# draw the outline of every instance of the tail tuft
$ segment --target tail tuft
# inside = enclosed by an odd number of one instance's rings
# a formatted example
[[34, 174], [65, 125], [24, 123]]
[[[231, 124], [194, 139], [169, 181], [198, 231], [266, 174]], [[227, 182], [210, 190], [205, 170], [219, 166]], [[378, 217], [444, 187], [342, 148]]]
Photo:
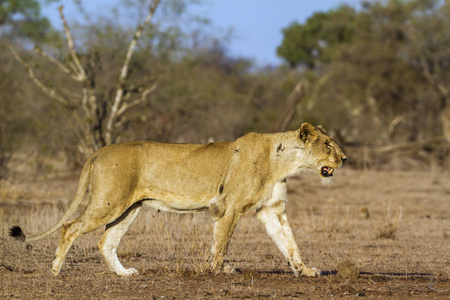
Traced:
[[14, 238], [21, 241], [25, 241], [26, 238], [25, 235], [22, 230], [19, 226], [11, 226], [13, 227], [9, 228], [9, 235]]

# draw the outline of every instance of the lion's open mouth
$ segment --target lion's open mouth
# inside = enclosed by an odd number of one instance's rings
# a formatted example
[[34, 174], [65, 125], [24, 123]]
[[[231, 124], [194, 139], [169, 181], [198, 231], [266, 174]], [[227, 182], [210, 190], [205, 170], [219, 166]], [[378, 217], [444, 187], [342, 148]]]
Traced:
[[329, 177], [333, 176], [334, 169], [329, 167], [325, 167], [327, 166], [321, 168], [321, 174], [325, 177]]

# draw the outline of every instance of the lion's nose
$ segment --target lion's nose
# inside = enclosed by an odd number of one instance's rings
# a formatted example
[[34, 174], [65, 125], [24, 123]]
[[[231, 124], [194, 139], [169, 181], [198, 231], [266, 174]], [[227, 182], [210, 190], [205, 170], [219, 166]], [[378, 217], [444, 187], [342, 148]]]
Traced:
[[348, 158], [344, 157], [342, 159], [341, 157], [342, 163], [345, 163], [347, 159]]

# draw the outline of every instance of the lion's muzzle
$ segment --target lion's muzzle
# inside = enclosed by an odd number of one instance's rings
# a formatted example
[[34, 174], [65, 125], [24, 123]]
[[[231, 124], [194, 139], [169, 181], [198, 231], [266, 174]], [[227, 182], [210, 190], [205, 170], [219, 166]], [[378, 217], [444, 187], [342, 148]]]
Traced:
[[333, 176], [334, 169], [329, 167], [325, 167], [327, 166], [321, 168], [321, 172], [322, 176], [326, 177], [330, 177]]

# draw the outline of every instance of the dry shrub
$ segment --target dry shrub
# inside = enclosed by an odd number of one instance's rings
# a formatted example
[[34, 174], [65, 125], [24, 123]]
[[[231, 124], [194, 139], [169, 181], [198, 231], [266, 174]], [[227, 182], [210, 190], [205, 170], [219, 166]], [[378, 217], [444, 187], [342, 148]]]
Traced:
[[369, 219], [370, 217], [370, 213], [368, 207], [362, 207], [360, 210], [359, 217], [362, 219]]
[[398, 225], [392, 223], [388, 223], [383, 227], [379, 229], [379, 232], [377, 236], [378, 238], [389, 239], [395, 239], [396, 237], [396, 233], [398, 229]]
[[399, 207], [395, 213], [395, 217], [391, 214], [390, 203], [388, 200], [387, 207], [386, 220], [386, 224], [380, 228], [378, 230], [377, 238], [386, 239], [395, 239], [397, 238], [396, 234], [399, 228], [401, 219], [402, 217], [402, 207]]

